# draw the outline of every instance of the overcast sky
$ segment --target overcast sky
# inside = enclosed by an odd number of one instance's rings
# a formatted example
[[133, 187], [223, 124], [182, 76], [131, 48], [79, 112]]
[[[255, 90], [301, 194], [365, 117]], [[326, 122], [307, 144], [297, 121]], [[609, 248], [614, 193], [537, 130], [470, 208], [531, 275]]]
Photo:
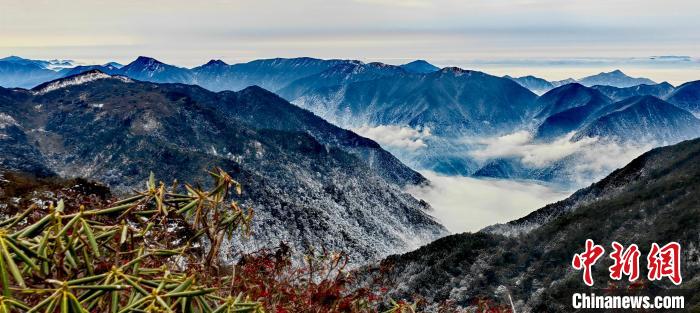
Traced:
[[3, 0], [0, 12], [0, 55], [17, 55], [35, 58], [67, 58], [89, 63], [100, 63], [110, 60], [127, 63], [139, 55], [153, 56], [165, 62], [185, 66], [195, 66], [215, 57], [231, 63], [259, 58], [309, 56], [324, 58], [349, 58], [398, 64], [413, 59], [426, 59], [440, 66], [453, 65], [485, 70], [498, 74], [538, 74], [555, 80], [619, 67], [633, 75], [646, 75], [658, 80], [682, 81], [700, 78], [698, 60], [663, 63], [648, 61], [650, 56], [666, 55], [700, 57], [700, 0], [382, 0], [208, 1], [153, 0], [149, 1], [98, 1], [94, 0], [58, 1]]

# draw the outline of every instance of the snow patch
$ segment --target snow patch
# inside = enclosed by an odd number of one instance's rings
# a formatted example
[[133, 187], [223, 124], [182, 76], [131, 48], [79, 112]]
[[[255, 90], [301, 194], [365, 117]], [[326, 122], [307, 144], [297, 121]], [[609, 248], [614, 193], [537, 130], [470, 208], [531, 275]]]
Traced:
[[89, 82], [95, 81], [101, 79], [117, 79], [124, 82], [132, 82], [132, 80], [126, 77], [120, 76], [113, 76], [100, 72], [90, 72], [86, 73], [67, 78], [54, 81], [49, 83], [42, 88], [34, 92], [35, 95], [42, 95], [52, 91], [71, 86], [83, 84]]
[[0, 129], [4, 129], [11, 126], [18, 126], [18, 124], [16, 120], [12, 117], [11, 116], [4, 113], [0, 113]]
[[142, 125], [142, 129], [146, 131], [153, 131], [158, 129], [159, 127], [160, 129], [160, 123], [156, 120], [152, 118], [147, 118], [145, 122]]

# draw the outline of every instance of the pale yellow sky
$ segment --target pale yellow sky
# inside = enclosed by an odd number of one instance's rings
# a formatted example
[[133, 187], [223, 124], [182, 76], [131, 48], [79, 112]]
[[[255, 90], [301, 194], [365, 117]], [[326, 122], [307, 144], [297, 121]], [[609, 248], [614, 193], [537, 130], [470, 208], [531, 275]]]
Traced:
[[[626, 59], [661, 55], [700, 56], [700, 20], [696, 17], [700, 9], [700, 0], [682, 0], [386, 0], [206, 1], [163, 0], [141, 1], [66, 0], [60, 1], [4, 0], [0, 12], [0, 55], [17, 55], [34, 58], [67, 58], [89, 63], [101, 63], [112, 60], [126, 63], [141, 55], [153, 56], [165, 62], [185, 66], [195, 66], [214, 58], [232, 63], [260, 58], [305, 56], [354, 59], [395, 63], [421, 58], [440, 65], [454, 65], [513, 75], [536, 74], [551, 79], [581, 76], [619, 67], [630, 74], [648, 76], [654, 79], [678, 82], [700, 78], [698, 62], [671, 64], [630, 64]], [[578, 62], [580, 58], [604, 59], [608, 62]]]

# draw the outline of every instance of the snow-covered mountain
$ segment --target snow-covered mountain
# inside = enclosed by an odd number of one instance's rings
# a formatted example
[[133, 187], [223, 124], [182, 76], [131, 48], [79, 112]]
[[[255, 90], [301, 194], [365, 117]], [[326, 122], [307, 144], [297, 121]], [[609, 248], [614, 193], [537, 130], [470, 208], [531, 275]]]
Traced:
[[31, 90], [0, 89], [0, 164], [4, 170], [28, 171], [40, 175], [80, 176], [100, 181], [119, 191], [140, 184], [151, 170], [163, 181], [204, 181], [205, 169], [215, 166], [223, 167], [244, 185], [242, 204], [256, 209], [254, 223], [255, 241], [242, 243], [247, 249], [256, 249], [285, 241], [302, 253], [306, 245], [348, 252], [354, 262], [361, 262], [406, 250], [445, 234], [446, 230], [428, 215], [429, 206], [402, 191], [401, 185], [425, 183], [425, 178], [408, 168], [374, 142], [331, 124], [259, 87], [250, 87], [238, 92], [213, 93], [198, 86], [148, 83], [94, 71], [50, 82]]

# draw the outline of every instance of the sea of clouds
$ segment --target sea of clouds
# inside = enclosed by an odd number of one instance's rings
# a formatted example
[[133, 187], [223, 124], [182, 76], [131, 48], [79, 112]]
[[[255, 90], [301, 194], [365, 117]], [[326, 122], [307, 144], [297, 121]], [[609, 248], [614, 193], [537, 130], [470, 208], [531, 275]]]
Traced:
[[[519, 160], [526, 168], [539, 169], [560, 165], [564, 162], [565, 174], [571, 183], [566, 184], [557, 184], [534, 181], [503, 179], [486, 179], [456, 176], [447, 176], [428, 171], [420, 171], [431, 183], [427, 186], [412, 186], [406, 190], [417, 198], [427, 201], [435, 210], [431, 213], [452, 232], [476, 231], [493, 224], [506, 222], [522, 217], [547, 204], [566, 198], [576, 190], [589, 185], [628, 163], [645, 152], [659, 144], [649, 142], [627, 143], [623, 144], [613, 140], [594, 137], [573, 140], [573, 132], [556, 139], [545, 142], [535, 140], [531, 132], [522, 130], [508, 134], [494, 137], [468, 138], [457, 141], [464, 145], [467, 157], [482, 163], [497, 159]], [[365, 126], [353, 130], [361, 135], [372, 139], [398, 155], [422, 153], [429, 151], [429, 145], [431, 137], [430, 129], [418, 129], [405, 126], [389, 125]]]
[[450, 231], [455, 233], [464, 232], [475, 232], [487, 226], [508, 221], [522, 217], [546, 204], [566, 198], [572, 192], [568, 190], [562, 190], [554, 186], [528, 181], [519, 181], [499, 179], [480, 179], [468, 177], [450, 176], [445, 176], [430, 172], [421, 172], [425, 177], [430, 180], [431, 184], [427, 186], [411, 186], [406, 190], [415, 197], [429, 202], [435, 211], [429, 212], [440, 221]]

